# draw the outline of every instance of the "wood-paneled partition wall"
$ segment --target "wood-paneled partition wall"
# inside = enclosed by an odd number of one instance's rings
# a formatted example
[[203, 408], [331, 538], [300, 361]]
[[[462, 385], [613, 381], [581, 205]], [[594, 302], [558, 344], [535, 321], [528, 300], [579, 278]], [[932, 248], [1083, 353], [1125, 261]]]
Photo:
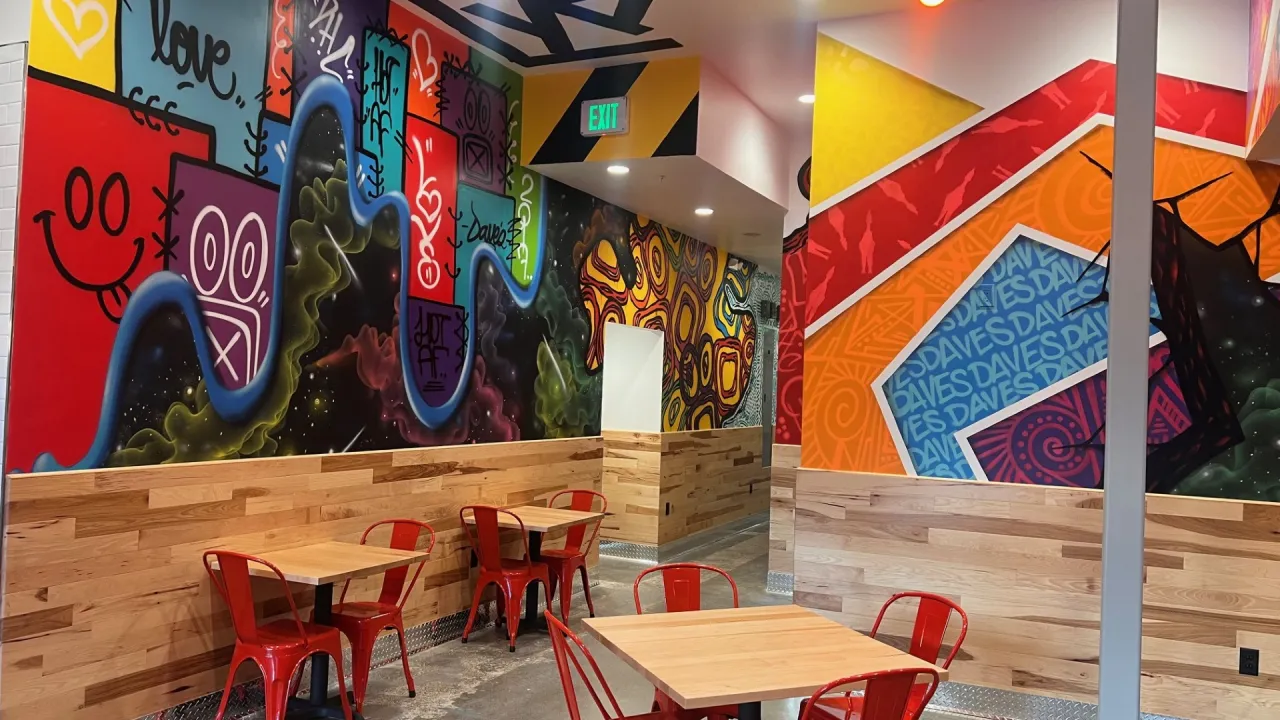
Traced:
[[[600, 487], [602, 440], [597, 437], [324, 456], [310, 456], [14, 476], [9, 479], [8, 526], [5, 539], [3, 648], [0, 671], [0, 718], [70, 718], [74, 720], [130, 720], [221, 689], [234, 639], [223, 604], [213, 593], [200, 560], [203, 551], [217, 546], [258, 553], [329, 540], [356, 542], [369, 523], [389, 517], [414, 517], [431, 522], [440, 535], [423, 581], [406, 606], [406, 624], [414, 625], [467, 608], [471, 592], [469, 557], [457, 514], [463, 504], [484, 503], [508, 506], [544, 502], [558, 489]], [[352, 585], [353, 597], [376, 596], [379, 578]], [[279, 600], [268, 600], [262, 609], [267, 617], [286, 610]], [[305, 615], [312, 599], [307, 590], [294, 588]]]
[[[1092, 490], [803, 470], [796, 477], [795, 600], [861, 629], [868, 630], [882, 602], [894, 592], [909, 589], [935, 591], [960, 601], [972, 624], [951, 680], [1090, 702], [1097, 702], [1101, 560], [1102, 492]], [[1149, 494], [1147, 501], [1142, 690], [1144, 711], [1197, 720], [1280, 718], [1280, 505]], [[1239, 648], [1261, 649], [1261, 674], [1256, 677], [1238, 674]], [[887, 631], [899, 635], [909, 632], [906, 618], [896, 618]]]
[[777, 573], [792, 574], [794, 563], [795, 524], [795, 497], [796, 475], [800, 460], [800, 445], [773, 444], [770, 496], [769, 571]]
[[762, 427], [754, 427], [663, 433], [605, 431], [603, 485], [612, 513], [603, 526], [602, 537], [636, 543], [662, 545], [769, 509], [769, 474], [762, 464]]

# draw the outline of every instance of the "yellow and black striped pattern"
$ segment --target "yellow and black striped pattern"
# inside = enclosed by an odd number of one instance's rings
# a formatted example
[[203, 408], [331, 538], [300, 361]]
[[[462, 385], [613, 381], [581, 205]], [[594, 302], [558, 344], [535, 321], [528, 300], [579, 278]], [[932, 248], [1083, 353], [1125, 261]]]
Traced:
[[[522, 164], [529, 165], [602, 161], [696, 154], [700, 79], [700, 60], [694, 57], [642, 62], [562, 73], [526, 77], [524, 85], [525, 101], [523, 119]], [[630, 129], [626, 135], [586, 138], [579, 133], [582, 101], [625, 96], [630, 100]]]

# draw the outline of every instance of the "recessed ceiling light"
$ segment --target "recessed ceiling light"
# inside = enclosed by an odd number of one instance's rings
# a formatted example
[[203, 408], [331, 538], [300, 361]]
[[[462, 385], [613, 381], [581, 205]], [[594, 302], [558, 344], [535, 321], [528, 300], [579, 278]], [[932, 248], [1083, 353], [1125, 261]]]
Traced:
[[800, 103], [807, 104], [814, 104], [816, 100], [816, 96], [813, 94], [804, 94], [806, 95], [801, 95], [798, 99]]
[[696, 215], [705, 217], [710, 216], [714, 214], [714, 210], [711, 208], [705, 207], [701, 207], [694, 210]]
[[945, 0], [920, 0], [921, 4], [927, 7], [936, 7], [941, 5]]
[[607, 173], [614, 175], [627, 175], [630, 171], [629, 167], [622, 165], [610, 165], [607, 169]]

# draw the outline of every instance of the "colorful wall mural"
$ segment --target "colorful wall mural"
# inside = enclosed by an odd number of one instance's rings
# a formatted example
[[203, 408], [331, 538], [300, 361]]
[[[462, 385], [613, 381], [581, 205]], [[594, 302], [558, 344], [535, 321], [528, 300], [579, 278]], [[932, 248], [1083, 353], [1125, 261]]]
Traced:
[[[783, 244], [783, 272], [779, 313], [779, 345], [777, 357], [777, 416], [774, 439], [777, 444], [800, 445], [802, 436], [802, 411], [803, 395], [805, 307], [807, 302], [806, 268], [807, 248], [809, 237], [809, 221], [807, 220], [786, 237]], [[812, 200], [812, 158], [799, 169], [796, 180], [803, 198]]]
[[1277, 24], [1280, 20], [1280, 4], [1275, 0], [1250, 0], [1250, 32], [1249, 81], [1247, 94], [1248, 124], [1248, 144], [1251, 149], [1259, 140], [1274, 116], [1280, 100], [1280, 56], [1277, 52], [1280, 39], [1277, 35]]
[[753, 265], [519, 166], [523, 77], [443, 30], [420, 9], [396, 0], [133, 0], [119, 3], [35, 3], [17, 248], [11, 400], [6, 468], [44, 470], [578, 436], [599, 432], [601, 346], [605, 321], [659, 328], [668, 338], [663, 424], [672, 431], [746, 422], [757, 329], [751, 299], [770, 283]]
[[[1040, 79], [1009, 107], [981, 109], [826, 35], [819, 48], [813, 172], [816, 195], [803, 256], [809, 272], [798, 303], [791, 269], [784, 277], [783, 299], [803, 313], [803, 465], [808, 467], [1081, 487], [1103, 486], [1109, 240], [1115, 67], [1089, 58], [1059, 76]], [[1242, 91], [1161, 75], [1158, 96], [1152, 276], [1148, 483], [1151, 492], [1280, 500], [1280, 364], [1280, 220], [1280, 167], [1245, 161], [1248, 96]], [[891, 102], [861, 111], [874, 116], [948, 118], [947, 128], [874, 124], [871, 136], [835, 142], [822, 134], [837, 132], [846, 109], [824, 101], [870, 78], [882, 83]], [[867, 176], [850, 178], [845, 155], [905, 145], [913, 149], [884, 158]]]

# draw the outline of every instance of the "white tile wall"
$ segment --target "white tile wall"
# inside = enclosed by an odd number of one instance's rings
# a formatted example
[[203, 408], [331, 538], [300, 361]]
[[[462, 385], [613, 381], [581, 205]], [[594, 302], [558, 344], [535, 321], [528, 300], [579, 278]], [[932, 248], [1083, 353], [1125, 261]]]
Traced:
[[0, 459], [3, 455], [10, 350], [11, 344], [13, 274], [17, 211], [21, 128], [23, 116], [27, 47], [26, 42], [0, 46]]

